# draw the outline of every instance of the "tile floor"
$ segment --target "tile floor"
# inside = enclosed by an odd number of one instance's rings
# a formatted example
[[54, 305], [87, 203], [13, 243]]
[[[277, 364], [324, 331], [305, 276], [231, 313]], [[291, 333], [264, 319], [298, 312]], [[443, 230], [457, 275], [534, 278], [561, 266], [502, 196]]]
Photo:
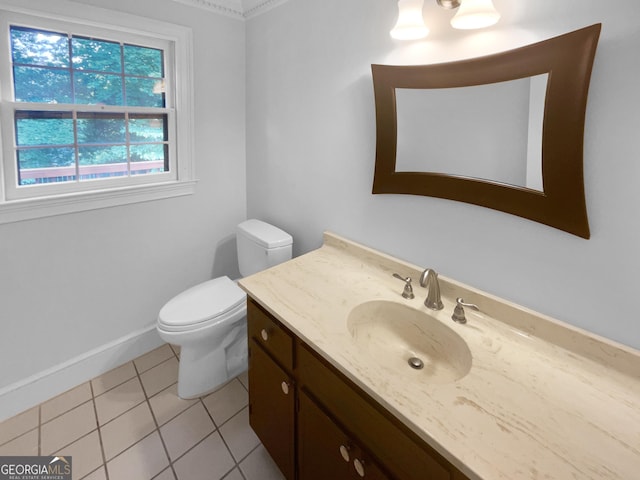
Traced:
[[282, 476], [248, 424], [248, 398], [246, 373], [207, 396], [189, 401], [177, 397], [177, 378], [179, 351], [168, 345], [163, 346], [33, 408], [0, 423], [0, 455], [72, 455], [73, 480], [282, 480]]

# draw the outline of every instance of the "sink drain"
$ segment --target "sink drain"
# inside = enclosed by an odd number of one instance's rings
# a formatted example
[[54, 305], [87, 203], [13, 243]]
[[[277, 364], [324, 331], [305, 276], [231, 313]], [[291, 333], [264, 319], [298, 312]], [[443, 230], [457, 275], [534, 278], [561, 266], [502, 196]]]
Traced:
[[424, 362], [420, 359], [416, 357], [411, 357], [408, 361], [408, 362], [411, 367], [411, 368], [416, 369], [418, 370], [423, 368], [424, 366]]

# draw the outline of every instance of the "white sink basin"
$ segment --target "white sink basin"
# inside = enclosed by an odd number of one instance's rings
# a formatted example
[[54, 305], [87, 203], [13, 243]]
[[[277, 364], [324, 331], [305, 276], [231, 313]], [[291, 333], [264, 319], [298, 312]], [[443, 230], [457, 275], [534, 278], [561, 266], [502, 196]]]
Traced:
[[369, 359], [382, 368], [413, 377], [429, 383], [441, 384], [453, 382], [465, 376], [470, 370], [472, 363], [472, 355], [465, 341], [453, 330], [427, 313], [402, 304], [388, 301], [370, 301], [356, 306], [350, 313], [347, 320], [347, 327], [357, 347], [368, 355]]

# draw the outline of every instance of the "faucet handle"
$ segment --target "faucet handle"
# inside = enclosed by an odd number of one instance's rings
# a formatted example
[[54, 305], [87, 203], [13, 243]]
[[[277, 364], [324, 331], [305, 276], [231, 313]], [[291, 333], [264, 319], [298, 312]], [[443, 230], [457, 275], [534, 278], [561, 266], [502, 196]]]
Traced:
[[403, 291], [402, 296], [403, 298], [412, 299], [415, 297], [412, 287], [411, 283], [412, 281], [411, 277], [403, 277], [397, 273], [394, 273], [393, 276], [394, 277], [401, 280], [405, 282], [404, 290]]
[[465, 312], [463, 307], [467, 307], [477, 311], [479, 311], [479, 307], [477, 305], [470, 303], [465, 303], [462, 297], [458, 297], [456, 300], [456, 304], [451, 318], [458, 323], [465, 324], [467, 321], [465, 316]]

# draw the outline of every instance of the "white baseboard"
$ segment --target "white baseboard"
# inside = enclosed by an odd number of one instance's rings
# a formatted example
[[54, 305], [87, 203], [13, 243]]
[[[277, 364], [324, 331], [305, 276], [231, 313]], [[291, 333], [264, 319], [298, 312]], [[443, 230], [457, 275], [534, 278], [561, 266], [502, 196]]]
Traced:
[[0, 422], [19, 413], [58, 395], [76, 386], [100, 375], [160, 346], [164, 343], [154, 325], [147, 327], [120, 338], [25, 379], [0, 389]]

